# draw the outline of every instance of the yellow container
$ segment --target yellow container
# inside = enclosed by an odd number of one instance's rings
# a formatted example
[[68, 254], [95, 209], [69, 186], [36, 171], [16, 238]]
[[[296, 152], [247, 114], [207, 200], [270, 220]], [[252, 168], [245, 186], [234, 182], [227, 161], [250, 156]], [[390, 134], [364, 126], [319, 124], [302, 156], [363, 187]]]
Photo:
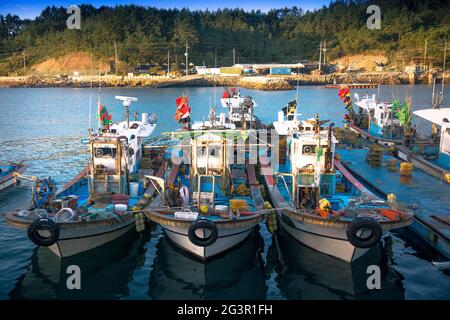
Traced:
[[200, 213], [204, 214], [208, 213], [208, 209], [209, 209], [207, 205], [200, 205]]
[[450, 183], [450, 173], [446, 173], [445, 176], [446, 181], [449, 185]]
[[412, 170], [413, 168], [413, 163], [409, 162], [402, 162], [400, 165], [400, 169], [407, 170]]
[[406, 176], [411, 176], [412, 174], [413, 168], [413, 164], [410, 162], [402, 162], [400, 165], [400, 174]]

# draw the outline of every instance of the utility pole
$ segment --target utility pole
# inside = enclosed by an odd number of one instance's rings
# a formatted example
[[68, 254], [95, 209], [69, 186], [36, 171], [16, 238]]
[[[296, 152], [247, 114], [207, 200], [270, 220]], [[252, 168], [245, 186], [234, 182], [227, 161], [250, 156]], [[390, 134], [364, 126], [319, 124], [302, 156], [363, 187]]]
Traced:
[[319, 52], [319, 71], [321, 71], [321, 67], [322, 55], [322, 41], [320, 41]]
[[186, 76], [188, 76], [188, 67], [189, 69], [188, 60], [188, 51], [189, 45], [188, 47], [188, 42], [186, 39], [186, 49], [185, 53], [186, 61]]
[[23, 64], [24, 74], [26, 71], [26, 58], [25, 51], [24, 49], [22, 53], [23, 57]]
[[236, 63], [235, 54], [235, 48], [233, 48], [233, 67]]
[[118, 65], [119, 63], [117, 49], [117, 45], [116, 41], [114, 41], [114, 45], [115, 59], [115, 71], [116, 75], [118, 71]]
[[215, 58], [214, 65], [216, 69], [217, 67], [217, 48], [215, 48]]
[[426, 59], [427, 53], [427, 42], [428, 40], [427, 39], [425, 40], [424, 51], [423, 64], [422, 69], [425, 70]]
[[170, 71], [170, 51], [168, 48], [167, 53], [167, 75], [169, 75]]

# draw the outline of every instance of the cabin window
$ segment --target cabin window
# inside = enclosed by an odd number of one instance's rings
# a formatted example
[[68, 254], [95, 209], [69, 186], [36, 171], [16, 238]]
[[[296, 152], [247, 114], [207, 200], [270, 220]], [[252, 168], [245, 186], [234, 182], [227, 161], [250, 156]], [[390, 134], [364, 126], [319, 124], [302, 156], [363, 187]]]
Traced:
[[102, 147], [96, 147], [98, 148], [94, 148], [94, 154], [96, 158], [111, 158], [115, 159], [116, 157], [116, 148]]
[[383, 120], [384, 116], [384, 114], [382, 112], [380, 115], [380, 119]]
[[216, 146], [217, 147], [210, 147], [210, 155], [213, 156], [219, 155], [220, 147]]

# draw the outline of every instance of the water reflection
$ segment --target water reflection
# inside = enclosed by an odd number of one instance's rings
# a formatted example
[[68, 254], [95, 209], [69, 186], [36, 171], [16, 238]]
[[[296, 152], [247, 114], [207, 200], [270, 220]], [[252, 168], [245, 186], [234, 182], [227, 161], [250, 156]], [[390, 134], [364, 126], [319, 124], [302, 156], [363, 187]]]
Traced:
[[[76, 256], [61, 259], [46, 248], [36, 248], [31, 258], [31, 265], [28, 272], [22, 275], [18, 281], [15, 288], [10, 292], [10, 299], [117, 299], [129, 295], [128, 284], [132, 279], [132, 275], [135, 269], [144, 264], [145, 251], [144, 245], [148, 238], [148, 233], [138, 234], [133, 230], [131, 230], [123, 236], [101, 247]], [[66, 272], [69, 265], [78, 265], [81, 270], [81, 290], [67, 290], [66, 282], [69, 275]]]
[[[401, 277], [387, 263], [389, 247], [375, 247], [363, 257], [351, 263], [345, 262], [320, 253], [300, 244], [283, 230], [279, 230], [274, 237], [268, 256], [278, 261], [276, 268], [278, 272], [276, 280], [284, 297], [288, 299], [397, 299], [404, 299], [404, 290], [401, 284]], [[381, 270], [381, 290], [368, 290], [366, 283], [368, 278], [367, 269], [369, 265], [379, 265]]]
[[255, 230], [241, 245], [233, 249], [224, 255], [205, 263], [199, 261], [184, 253], [165, 237], [161, 237], [157, 245], [157, 251], [150, 277], [148, 294], [154, 299], [265, 299], [267, 290], [263, 263], [261, 257], [262, 238]]

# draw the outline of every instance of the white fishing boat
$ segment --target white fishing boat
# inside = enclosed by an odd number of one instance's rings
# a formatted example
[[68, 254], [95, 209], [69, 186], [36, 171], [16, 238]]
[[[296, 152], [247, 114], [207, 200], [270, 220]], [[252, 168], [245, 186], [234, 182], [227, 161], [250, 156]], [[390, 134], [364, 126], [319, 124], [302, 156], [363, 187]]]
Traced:
[[40, 246], [47, 247], [54, 253], [60, 257], [72, 256], [100, 246], [121, 236], [135, 226], [135, 216], [150, 200], [154, 187], [145, 188], [144, 175], [162, 176], [165, 167], [157, 151], [144, 150], [143, 139], [150, 136], [155, 129], [156, 115], [143, 113], [140, 121], [130, 121], [128, 115], [128, 106], [137, 98], [116, 96], [116, 99], [121, 100], [126, 108], [126, 120], [113, 125], [105, 108], [99, 104], [99, 113], [102, 123], [98, 132], [90, 134], [89, 138], [82, 141], [89, 146], [89, 157], [85, 168], [60, 191], [56, 191], [55, 183], [51, 178], [39, 180], [35, 177], [30, 178], [35, 182], [33, 190], [33, 204], [29, 209], [6, 213], [6, 220], [10, 225], [27, 229], [30, 240]]
[[[438, 131], [440, 138], [439, 150], [438, 155], [436, 159], [429, 159], [430, 163], [441, 168], [444, 175], [450, 172], [450, 108], [443, 108], [437, 109], [432, 108], [428, 109], [425, 109], [412, 112], [418, 116], [422, 118], [431, 122], [438, 127]], [[448, 176], [448, 180], [450, 184], [450, 176]]]
[[[382, 234], [392, 229], [406, 226], [412, 223], [412, 215], [393, 208], [373, 194], [357, 181], [334, 157], [336, 141], [332, 131], [333, 124], [323, 127], [328, 121], [320, 121], [318, 117], [306, 120], [300, 120], [297, 113], [292, 120], [285, 119], [283, 112], [279, 112], [277, 121], [272, 124], [279, 135], [280, 145], [286, 146], [284, 158], [280, 156], [280, 163], [274, 175], [265, 173], [264, 178], [282, 227], [294, 238], [313, 249], [348, 262], [353, 261], [362, 256], [381, 239]], [[276, 168], [276, 164], [272, 162], [272, 167]]]
[[227, 109], [227, 117], [231, 123], [235, 124], [237, 128], [247, 129], [252, 128], [258, 128], [262, 125], [260, 121], [254, 114], [254, 109], [257, 105], [251, 96], [241, 96], [240, 91], [233, 87], [230, 91], [226, 90], [222, 96], [221, 101], [222, 107]]
[[166, 181], [160, 181], [159, 201], [154, 201], [146, 208], [145, 213], [148, 218], [161, 226], [170, 240], [182, 249], [203, 260], [216, 256], [230, 249], [246, 239], [253, 229], [262, 219], [261, 211], [265, 205], [255, 176], [254, 165], [250, 164], [234, 164], [233, 159], [233, 138], [244, 135], [243, 131], [237, 130], [210, 130], [201, 131], [190, 131], [174, 132], [170, 135], [186, 143], [179, 145], [179, 150], [170, 152], [181, 157], [176, 161], [172, 158], [170, 173]]

